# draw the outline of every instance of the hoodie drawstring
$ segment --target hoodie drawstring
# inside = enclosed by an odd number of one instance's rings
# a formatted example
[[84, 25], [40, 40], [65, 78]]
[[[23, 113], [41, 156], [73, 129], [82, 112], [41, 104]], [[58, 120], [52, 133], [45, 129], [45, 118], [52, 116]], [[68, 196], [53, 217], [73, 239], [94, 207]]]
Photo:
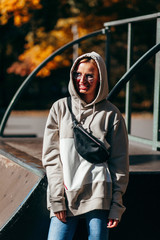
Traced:
[[92, 110], [92, 117], [90, 122], [88, 126], [88, 129], [91, 133], [90, 125], [91, 127], [91, 124], [93, 121], [95, 113], [95, 108], [96, 110], [95, 105], [94, 103]]
[[[92, 115], [91, 119], [87, 128], [90, 133], [91, 131], [91, 125], [94, 119], [96, 107], [94, 103], [92, 109]], [[79, 101], [79, 113], [77, 117], [80, 119], [77, 119], [79, 122], [80, 123], [83, 125], [84, 122], [81, 120], [82, 116], [85, 111], [85, 110], [82, 112], [80, 99]]]

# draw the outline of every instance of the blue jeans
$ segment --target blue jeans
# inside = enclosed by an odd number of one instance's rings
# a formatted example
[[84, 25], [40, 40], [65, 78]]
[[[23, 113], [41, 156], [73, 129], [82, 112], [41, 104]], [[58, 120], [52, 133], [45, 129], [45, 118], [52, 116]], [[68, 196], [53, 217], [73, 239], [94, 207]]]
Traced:
[[107, 227], [108, 212], [103, 210], [95, 210], [82, 215], [72, 217], [68, 217], [66, 223], [61, 222], [57, 217], [52, 217], [51, 220], [48, 237], [48, 240], [72, 240], [79, 220], [83, 215], [86, 221], [88, 233], [88, 239], [91, 240], [108, 240], [108, 237], [109, 231]]

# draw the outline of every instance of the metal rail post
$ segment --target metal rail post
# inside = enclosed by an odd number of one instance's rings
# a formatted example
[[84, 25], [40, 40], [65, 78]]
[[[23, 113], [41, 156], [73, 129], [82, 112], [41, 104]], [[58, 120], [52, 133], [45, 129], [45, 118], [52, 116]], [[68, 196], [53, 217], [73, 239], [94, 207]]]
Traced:
[[[153, 150], [157, 150], [157, 143], [160, 139], [159, 140], [160, 122], [160, 115], [159, 117], [160, 111], [160, 53], [159, 51], [156, 55], [155, 60], [155, 75], [154, 92], [154, 101], [153, 118], [153, 142], [152, 146]], [[160, 43], [160, 16], [158, 19], [157, 17], [156, 35], [156, 42], [157, 44]]]
[[[126, 125], [129, 135], [131, 132], [131, 100], [132, 96], [131, 87], [131, 81], [129, 81], [126, 85], [126, 93], [125, 110], [125, 115]], [[127, 55], [127, 71], [128, 71], [132, 64], [133, 50], [133, 36], [132, 31], [133, 33], [132, 27], [132, 23], [128, 23], [128, 37], [127, 42], [128, 40]]]
[[108, 83], [110, 89], [110, 36], [111, 36], [110, 32], [110, 28], [108, 27], [106, 29], [105, 27], [106, 41], [105, 58], [106, 64], [108, 79]]

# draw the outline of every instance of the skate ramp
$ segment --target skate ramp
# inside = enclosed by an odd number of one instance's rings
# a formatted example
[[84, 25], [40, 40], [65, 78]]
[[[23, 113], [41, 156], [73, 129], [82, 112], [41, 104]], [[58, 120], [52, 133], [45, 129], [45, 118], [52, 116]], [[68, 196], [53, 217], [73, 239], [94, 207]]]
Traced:
[[36, 175], [24, 168], [7, 158], [1, 155], [0, 156], [0, 196], [1, 194], [0, 201], [0, 229], [2, 229], [9, 221], [20, 209], [27, 199], [31, 194], [32, 193], [39, 182], [40, 181], [40, 177]]
[[39, 239], [46, 239], [47, 237], [49, 222], [49, 214], [46, 208], [46, 191], [47, 181], [45, 176], [45, 172], [42, 166], [41, 161], [41, 152], [42, 140], [32, 141], [28, 139], [27, 140], [17, 139], [9, 139], [1, 141], [0, 138], [0, 239], [7, 240], [14, 240], [21, 239], [26, 240]]

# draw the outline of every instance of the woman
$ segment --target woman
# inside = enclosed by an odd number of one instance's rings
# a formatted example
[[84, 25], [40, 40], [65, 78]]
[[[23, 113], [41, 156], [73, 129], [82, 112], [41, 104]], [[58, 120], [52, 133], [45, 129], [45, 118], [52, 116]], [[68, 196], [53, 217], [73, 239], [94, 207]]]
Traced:
[[94, 52], [81, 55], [74, 63], [71, 69], [70, 75], [69, 90], [72, 102], [72, 110], [78, 121], [86, 129], [105, 144], [110, 153], [110, 157], [106, 162], [99, 164], [93, 164], [84, 159], [77, 153], [74, 143], [72, 121], [71, 115], [68, 109], [66, 98], [61, 99], [54, 103], [50, 111], [46, 125], [44, 136], [43, 151], [43, 164], [46, 169], [48, 181], [48, 208], [50, 211], [51, 221], [48, 240], [72, 239], [75, 232], [78, 221], [81, 216], [86, 219], [89, 240], [108, 240], [108, 229], [117, 226], [125, 209], [122, 202], [122, 196], [126, 189], [128, 182], [128, 139], [125, 124], [121, 114], [117, 108], [106, 99], [108, 92], [108, 84], [106, 67], [104, 62], [100, 55]]

